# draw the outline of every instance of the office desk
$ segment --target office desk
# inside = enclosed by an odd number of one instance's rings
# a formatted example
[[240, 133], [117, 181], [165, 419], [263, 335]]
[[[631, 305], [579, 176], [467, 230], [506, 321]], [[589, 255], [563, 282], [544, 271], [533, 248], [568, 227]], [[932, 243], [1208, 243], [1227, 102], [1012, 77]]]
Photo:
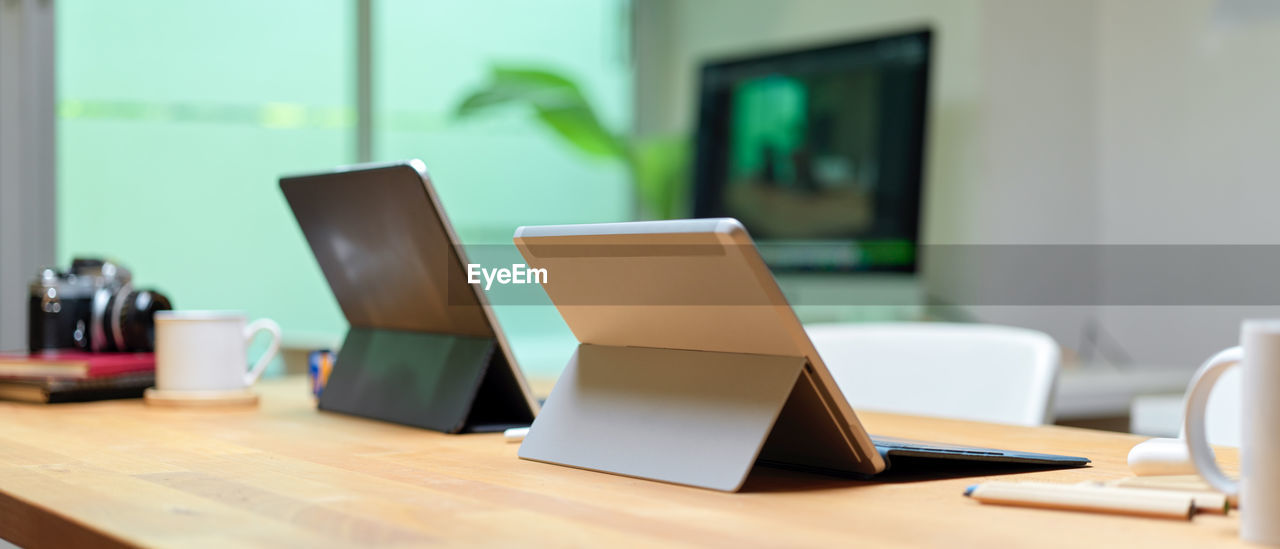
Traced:
[[[552, 545], [906, 546], [1205, 546], [1236, 543], [1236, 517], [1203, 516], [1184, 522], [979, 505], [961, 495], [964, 486], [995, 476], [989, 471], [976, 477], [894, 475], [877, 482], [853, 481], [759, 468], [743, 493], [729, 494], [615, 476], [520, 460], [500, 435], [446, 435], [316, 411], [301, 378], [262, 382], [262, 405], [256, 409], [226, 411], [147, 408], [140, 400], [52, 406], [0, 403], [0, 536], [29, 547], [86, 545], [211, 546], [278, 545], [285, 546]], [[1073, 482], [1126, 476], [1125, 455], [1139, 437], [1058, 427], [1028, 428], [866, 413], [861, 416], [872, 432], [916, 438], [1090, 456], [1093, 468], [1008, 475], [1003, 478]], [[1235, 452], [1222, 451], [1224, 462], [1235, 464]]]

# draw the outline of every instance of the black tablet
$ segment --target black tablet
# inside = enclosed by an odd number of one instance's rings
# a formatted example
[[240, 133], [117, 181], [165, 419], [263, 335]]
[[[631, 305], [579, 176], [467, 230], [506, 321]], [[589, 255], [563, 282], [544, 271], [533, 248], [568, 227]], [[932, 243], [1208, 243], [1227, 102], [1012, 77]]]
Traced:
[[466, 255], [446, 216], [421, 160], [398, 163], [350, 166], [323, 173], [281, 177], [280, 187], [350, 327], [319, 403], [319, 408], [453, 433], [497, 430], [530, 423], [538, 409], [506, 340], [481, 289], [466, 282]]

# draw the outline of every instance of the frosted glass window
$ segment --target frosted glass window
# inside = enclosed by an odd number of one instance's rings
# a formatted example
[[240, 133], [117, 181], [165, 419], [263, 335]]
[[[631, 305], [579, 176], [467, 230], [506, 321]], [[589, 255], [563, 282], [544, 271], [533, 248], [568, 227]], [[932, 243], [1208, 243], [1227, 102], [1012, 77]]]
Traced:
[[[321, 170], [356, 161], [356, 0], [229, 0], [210, 2], [58, 0], [57, 8], [58, 148], [58, 261], [65, 266], [74, 255], [106, 255], [132, 267], [137, 283], [165, 290], [179, 308], [237, 309], [278, 320], [288, 345], [331, 340], [345, 332], [346, 325], [277, 187], [278, 175]], [[373, 0], [373, 161], [423, 158], [462, 237], [469, 244], [509, 243], [513, 229], [522, 224], [616, 221], [631, 216], [630, 187], [623, 166], [580, 155], [518, 108], [474, 120], [456, 121], [451, 112], [469, 91], [482, 84], [492, 64], [505, 63], [556, 69], [576, 79], [611, 128], [624, 131], [630, 125], [631, 73], [626, 49], [630, 5], [625, 0], [485, 1]], [[574, 341], [550, 305], [505, 307], [499, 313], [533, 375], [555, 375]]]

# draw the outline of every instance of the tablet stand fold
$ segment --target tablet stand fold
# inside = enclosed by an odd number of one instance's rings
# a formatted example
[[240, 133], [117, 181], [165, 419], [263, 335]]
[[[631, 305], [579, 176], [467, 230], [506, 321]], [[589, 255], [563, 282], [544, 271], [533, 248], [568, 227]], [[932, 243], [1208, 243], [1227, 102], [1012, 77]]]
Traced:
[[320, 409], [451, 433], [499, 431], [508, 427], [530, 424], [533, 418], [530, 411], [519, 406], [524, 396], [495, 338], [352, 327], [348, 333], [319, 402]]
[[520, 458], [616, 474], [727, 491], [739, 490], [757, 461], [765, 464], [826, 471], [851, 471], [862, 459], [851, 449], [833, 415], [823, 403], [805, 358], [798, 357], [580, 344], [518, 451]]

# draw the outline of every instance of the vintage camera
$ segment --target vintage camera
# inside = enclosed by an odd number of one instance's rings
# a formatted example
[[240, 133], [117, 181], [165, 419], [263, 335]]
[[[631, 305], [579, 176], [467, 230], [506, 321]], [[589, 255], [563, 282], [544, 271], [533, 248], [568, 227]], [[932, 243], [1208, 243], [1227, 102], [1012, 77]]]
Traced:
[[28, 342], [31, 353], [53, 349], [74, 349], [96, 352], [124, 351], [145, 352], [154, 350], [154, 315], [156, 311], [172, 309], [170, 301], [165, 295], [153, 290], [137, 290], [132, 285], [130, 271], [117, 264], [98, 259], [76, 258], [66, 273], [48, 267], [41, 271], [30, 285], [28, 325]]

